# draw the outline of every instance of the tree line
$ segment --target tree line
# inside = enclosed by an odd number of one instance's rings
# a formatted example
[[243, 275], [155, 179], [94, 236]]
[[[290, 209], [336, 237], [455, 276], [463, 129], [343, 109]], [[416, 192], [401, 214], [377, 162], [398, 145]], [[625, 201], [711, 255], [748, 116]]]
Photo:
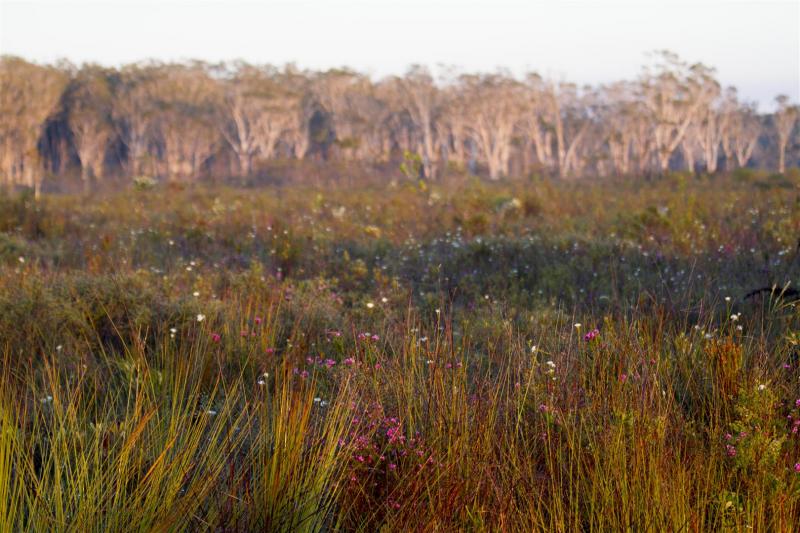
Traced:
[[170, 63], [146, 62], [111, 68], [88, 64], [77, 67], [67, 62], [41, 66], [10, 55], [0, 58], [0, 185], [24, 185], [39, 190], [43, 180], [78, 174], [86, 188], [103, 179], [149, 177], [165, 180], [192, 180], [211, 175], [250, 176], [266, 161], [277, 159], [327, 159], [375, 162], [405, 161], [420, 178], [435, 179], [453, 167], [494, 179], [535, 172], [566, 178], [593, 175], [650, 175], [677, 169], [708, 173], [748, 166], [784, 171], [789, 164], [797, 164], [798, 108], [784, 95], [777, 96], [775, 113], [760, 114], [753, 103], [740, 101], [735, 88], [722, 88], [712, 67], [688, 63], [669, 51], [656, 52], [636, 79], [595, 86], [580, 86], [530, 73], [519, 79], [503, 71], [491, 73], [464, 73], [449, 69], [435, 77], [426, 67], [412, 66], [405, 74], [373, 81], [366, 75], [347, 69], [308, 71], [293, 67], [256, 66], [240, 62], [213, 64], [200, 62]]

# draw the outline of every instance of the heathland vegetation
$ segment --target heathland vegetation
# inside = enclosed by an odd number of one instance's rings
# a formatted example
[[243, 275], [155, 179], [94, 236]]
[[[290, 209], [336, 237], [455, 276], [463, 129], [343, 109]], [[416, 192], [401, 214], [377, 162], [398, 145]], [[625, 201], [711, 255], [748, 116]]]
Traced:
[[198, 530], [347, 531], [545, 530], [550, 531], [792, 531], [800, 521], [800, 314], [797, 309], [799, 200], [797, 170], [779, 174], [743, 169], [724, 175], [668, 174], [660, 177], [569, 180], [547, 177], [492, 181], [454, 172], [436, 181], [409, 179], [396, 167], [392, 176], [238, 187], [140, 180], [103, 195], [5, 195], [0, 204], [0, 531]]

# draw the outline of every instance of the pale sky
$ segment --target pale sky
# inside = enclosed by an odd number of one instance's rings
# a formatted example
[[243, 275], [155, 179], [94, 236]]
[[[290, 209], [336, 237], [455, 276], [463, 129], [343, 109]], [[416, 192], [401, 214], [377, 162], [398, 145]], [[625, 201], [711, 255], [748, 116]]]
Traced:
[[346, 65], [376, 77], [404, 72], [411, 63], [454, 65], [468, 71], [485, 71], [503, 67], [517, 74], [532, 70], [558, 79], [593, 84], [637, 76], [647, 51], [670, 48], [687, 60], [716, 67], [722, 85], [736, 85], [743, 99], [758, 101], [762, 110], [770, 110], [774, 95], [785, 92], [795, 101], [800, 100], [800, 1], [697, 0], [597, 0], [593, 1], [543, 0], [265, 0], [259, 1], [121, 0], [0, 0], [0, 53], [17, 55], [42, 63], [64, 58], [79, 64], [86, 61], [114, 65], [151, 58], [166, 60], [201, 59], [211, 61], [242, 59], [255, 63], [295, 63], [302, 68], [321, 69]]

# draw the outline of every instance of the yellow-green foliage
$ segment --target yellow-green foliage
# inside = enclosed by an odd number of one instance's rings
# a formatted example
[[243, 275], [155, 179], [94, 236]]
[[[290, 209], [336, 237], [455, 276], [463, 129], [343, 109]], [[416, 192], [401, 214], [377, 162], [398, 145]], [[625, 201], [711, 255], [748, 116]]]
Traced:
[[613, 182], [408, 183], [383, 187], [368, 184], [348, 190], [300, 185], [259, 189], [148, 187], [106, 197], [1, 198], [0, 223], [0, 531], [621, 531], [792, 531], [800, 521], [800, 319], [794, 291], [800, 272], [796, 250], [800, 211], [793, 191], [764, 177], [741, 174], [698, 181], [684, 175], [647, 183]]

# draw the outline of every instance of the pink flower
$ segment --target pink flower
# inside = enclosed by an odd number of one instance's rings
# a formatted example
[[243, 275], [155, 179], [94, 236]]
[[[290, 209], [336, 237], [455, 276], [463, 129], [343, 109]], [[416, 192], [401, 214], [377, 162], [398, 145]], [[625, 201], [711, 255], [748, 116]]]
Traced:
[[375, 334], [374, 333], [371, 337], [372, 342], [373, 341], [377, 341], [379, 340], [379, 336]]
[[599, 336], [599, 330], [595, 328], [584, 335], [584, 341], [588, 342], [593, 340], [594, 339]]
[[389, 463], [388, 466], [389, 469], [393, 471], [396, 470], [397, 466], [395, 463]]
[[734, 446], [730, 445], [726, 445], [726, 452], [729, 457], [734, 457], [736, 454], [736, 449]]
[[795, 472], [800, 473], [800, 462], [799, 462], [795, 464], [794, 467]]
[[336, 363], [334, 360], [330, 359], [326, 359], [324, 362], [325, 365], [329, 368], [330, 368], [336, 364]]
[[619, 378], [620, 382], [625, 383], [627, 379], [627, 374], [623, 374], [625, 373], [621, 374]]
[[343, 360], [343, 363], [347, 365], [351, 365], [355, 364], [355, 362], [354, 358], [350, 357]]
[[262, 322], [262, 318], [258, 316], [256, 316], [254, 320], [254, 321], [256, 325], [260, 325]]
[[219, 343], [221, 339], [221, 335], [218, 333], [212, 333], [211, 336], [212, 341], [216, 343]]
[[269, 354], [273, 354], [275, 350], [274, 348], [270, 347], [269, 347], [265, 349], [265, 353]]

